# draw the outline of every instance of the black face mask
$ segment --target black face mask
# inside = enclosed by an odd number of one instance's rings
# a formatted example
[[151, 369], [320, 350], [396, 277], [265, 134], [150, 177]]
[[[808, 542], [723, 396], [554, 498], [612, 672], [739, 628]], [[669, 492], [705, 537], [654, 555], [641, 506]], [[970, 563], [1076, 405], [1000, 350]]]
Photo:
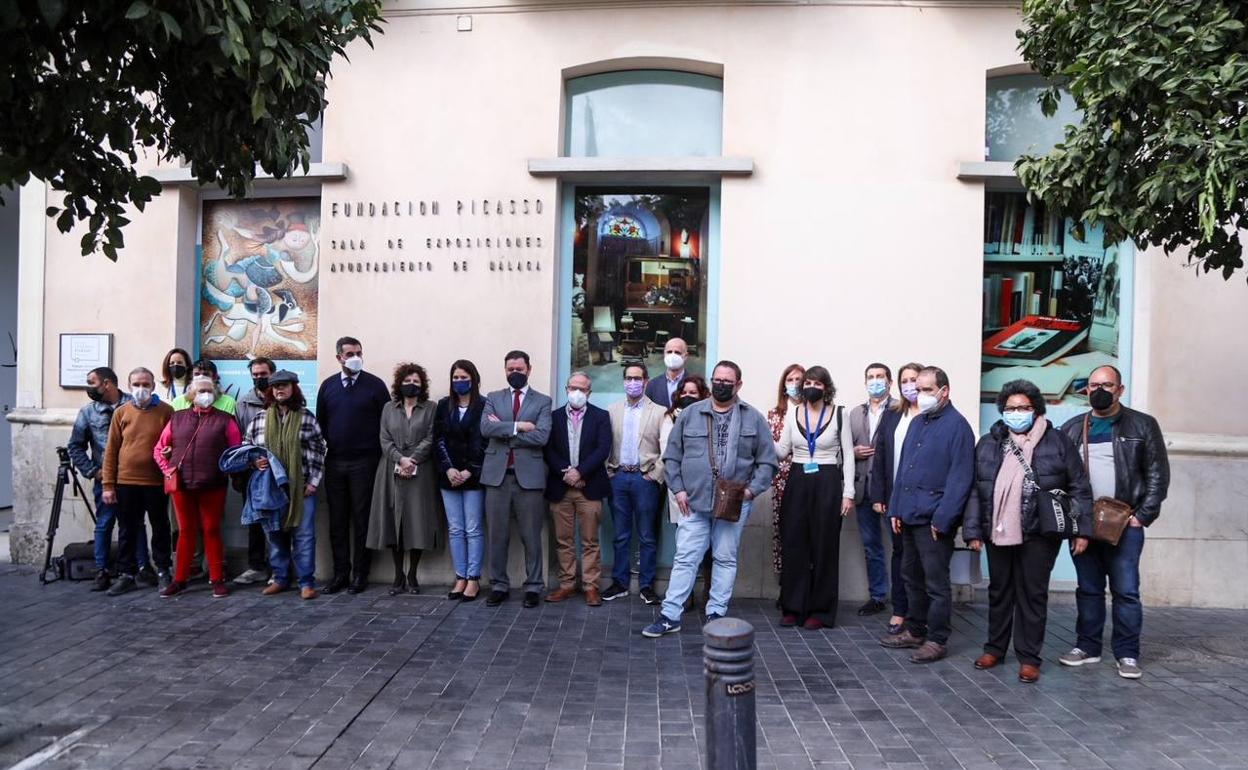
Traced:
[[733, 398], [735, 394], [735, 384], [713, 383], [712, 388], [712, 396], [717, 402], [724, 403], [730, 402]]
[[676, 403], [677, 408], [683, 409], [687, 408], [695, 403], [699, 400], [698, 397], [690, 395], [684, 395], [679, 397]]
[[174, 364], [170, 366], [170, 374], [173, 379], [177, 380], [181, 380], [185, 378], [187, 374], [187, 367], [180, 364]]
[[527, 374], [519, 372], [512, 372], [507, 375], [507, 382], [513, 390], [522, 390], [527, 384], [528, 378]]
[[1111, 392], [1099, 388], [1092, 391], [1089, 397], [1089, 403], [1094, 410], [1101, 411], [1109, 409], [1114, 404], [1114, 398]]
[[823, 401], [825, 392], [823, 388], [813, 387], [807, 387], [802, 390], [803, 398], [810, 403], [815, 403]]
[[103, 394], [96, 388], [88, 388], [86, 394], [91, 401], [96, 402], [103, 402]]
[[258, 391], [263, 391], [269, 388], [269, 377], [255, 377], [252, 379], [254, 388]]
[[401, 394], [406, 398], [417, 398], [423, 396], [425, 390], [423, 386], [415, 383], [403, 383], [400, 387]]

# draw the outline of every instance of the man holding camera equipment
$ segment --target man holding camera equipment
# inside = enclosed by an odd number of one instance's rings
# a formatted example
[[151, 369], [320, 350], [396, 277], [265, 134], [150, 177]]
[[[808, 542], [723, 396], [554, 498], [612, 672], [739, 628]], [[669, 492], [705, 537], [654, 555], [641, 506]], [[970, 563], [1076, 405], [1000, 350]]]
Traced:
[[154, 394], [155, 377], [150, 370], [140, 367], [131, 372], [128, 379], [133, 400], [119, 407], [113, 417], [105, 447], [101, 478], [103, 488], [102, 503], [115, 506], [119, 529], [118, 580], [107, 592], [111, 597], [136, 589], [137, 545], [145, 513], [152, 527], [152, 554], [158, 573], [157, 586], [163, 590], [171, 581], [171, 535], [168, 513], [168, 498], [164, 490], [164, 477], [153, 456], [153, 451], [161, 433], [173, 414], [173, 408]]
[[[94, 555], [96, 574], [91, 591], [102, 591], [110, 588], [111, 580], [108, 570], [112, 532], [116, 518], [116, 504], [104, 503], [101, 473], [111, 421], [114, 413], [119, 407], [132, 400], [130, 396], [120, 390], [116, 373], [110, 367], [99, 367], [89, 372], [86, 379], [89, 402], [79, 410], [66, 449], [75, 468], [87, 479], [92, 479], [96, 514], [94, 537]], [[149, 578], [152, 585], [156, 584], [156, 576], [149, 564], [145, 527], [140, 523], [137, 535], [137, 558], [141, 578]]]

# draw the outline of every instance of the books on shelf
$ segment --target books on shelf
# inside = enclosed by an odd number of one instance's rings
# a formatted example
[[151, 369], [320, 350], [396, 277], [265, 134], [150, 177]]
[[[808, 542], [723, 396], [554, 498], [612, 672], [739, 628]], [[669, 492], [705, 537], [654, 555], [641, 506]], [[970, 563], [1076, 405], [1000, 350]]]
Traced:
[[999, 329], [1014, 323], [1027, 316], [1061, 316], [1062, 304], [1063, 271], [1062, 267], [1052, 266], [1035, 270], [1015, 271], [992, 267], [984, 279], [984, 324], [986, 329]]
[[986, 193], [984, 248], [985, 258], [1050, 260], [1062, 258], [1065, 242], [1073, 226], [1071, 221], [1050, 213], [1042, 203], [1029, 204], [1025, 195], [1014, 193], [991, 193]]
[[1087, 337], [1089, 328], [1079, 322], [1048, 316], [1026, 315], [985, 340], [982, 347], [982, 359], [984, 363], [1034, 367], [1043, 366], [1064, 355]]

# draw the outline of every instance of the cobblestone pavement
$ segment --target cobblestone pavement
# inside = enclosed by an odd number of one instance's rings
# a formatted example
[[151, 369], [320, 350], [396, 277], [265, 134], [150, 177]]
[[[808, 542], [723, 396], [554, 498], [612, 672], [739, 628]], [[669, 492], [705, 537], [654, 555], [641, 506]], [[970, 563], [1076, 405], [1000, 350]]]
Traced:
[[[472, 768], [698, 768], [704, 703], [699, 620], [688, 614], [684, 632], [653, 642], [637, 634], [654, 613], [634, 596], [593, 610], [578, 600], [524, 611], [516, 596], [501, 608], [447, 602], [440, 593], [390, 598], [377, 586], [359, 596], [340, 595], [303, 603], [292, 593], [264, 599], [252, 588], [214, 602], [203, 583], [179, 598], [161, 601], [152, 589], [109, 600], [80, 582], [39, 586], [33, 569], [0, 566], [0, 768], [41, 751], [45, 768]], [[843, 611], [839, 628], [817, 632], [779, 628], [770, 601], [737, 601], [732, 611], [757, 627], [758, 766], [781, 768], [1248, 768], [1248, 681], [1244, 657], [1248, 611], [1148, 610], [1142, 681], [1117, 678], [1110, 662], [1073, 671], [1056, 665], [1056, 657], [1073, 643], [1073, 606], [1058, 596], [1050, 620], [1044, 679], [1036, 686], [1019, 684], [1013, 662], [988, 673], [971, 669], [987, 624], [983, 605], [958, 608], [950, 659], [922, 668], [875, 644], [882, 622]]]

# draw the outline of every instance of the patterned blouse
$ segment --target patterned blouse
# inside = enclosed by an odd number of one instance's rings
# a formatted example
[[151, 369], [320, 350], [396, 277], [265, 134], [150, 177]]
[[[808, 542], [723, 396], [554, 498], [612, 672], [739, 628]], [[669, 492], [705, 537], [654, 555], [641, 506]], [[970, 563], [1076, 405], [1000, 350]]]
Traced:
[[[773, 494], [772, 502], [773, 506], [772, 536], [773, 546], [773, 565], [775, 572], [779, 575], [782, 566], [780, 528], [780, 513], [784, 492], [791, 466], [791, 458], [785, 458], [780, 460], [779, 469], [772, 482]], [[785, 411], [774, 408], [767, 413], [767, 421], [771, 429], [773, 441], [778, 441], [784, 424]]]

